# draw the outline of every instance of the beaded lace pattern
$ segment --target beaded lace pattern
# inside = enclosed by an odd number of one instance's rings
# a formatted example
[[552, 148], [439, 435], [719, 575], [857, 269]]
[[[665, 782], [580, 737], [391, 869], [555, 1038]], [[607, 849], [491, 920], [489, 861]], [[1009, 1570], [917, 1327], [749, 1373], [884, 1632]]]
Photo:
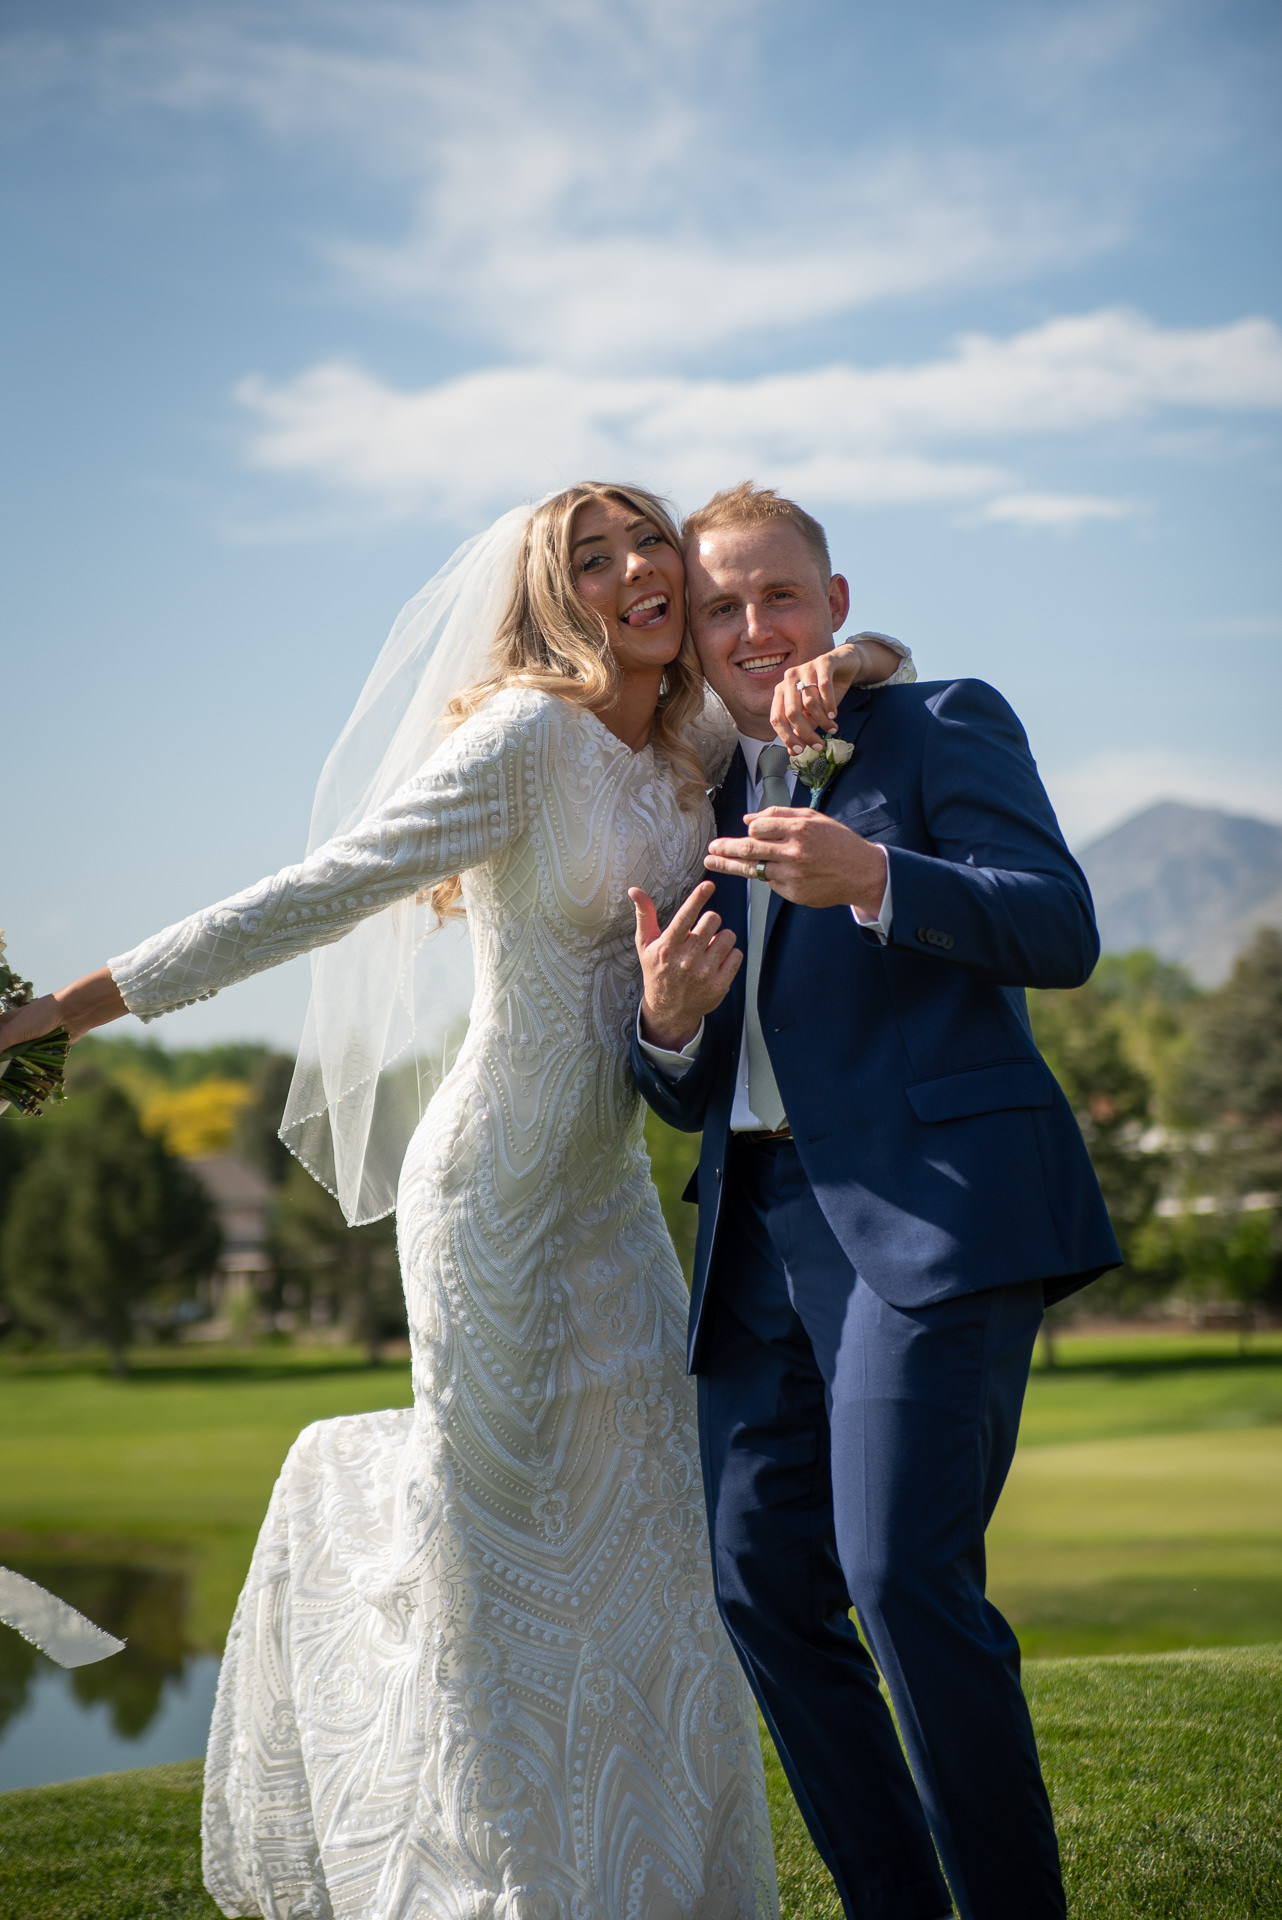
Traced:
[[[591, 715], [547, 695], [509, 688], [463, 724], [386, 808], [353, 835], [148, 941], [111, 967], [130, 1010], [150, 1019], [346, 931], [357, 919], [461, 870], [478, 983], [467, 1043], [414, 1134], [401, 1179], [396, 1221], [413, 1349], [413, 1408], [321, 1422], [302, 1433], [282, 1468], [227, 1645], [210, 1742], [204, 1817], [205, 1881], [225, 1914], [322, 1920], [773, 1920], [778, 1905], [754, 1707], [714, 1607], [692, 1388], [683, 1368], [687, 1295], [650, 1178], [628, 1055], [638, 991], [629, 885], [644, 886], [669, 913], [700, 874], [711, 814], [679, 810], [666, 764], [649, 748], [634, 754]], [[711, 785], [734, 743], [728, 727], [709, 723], [704, 746]]]

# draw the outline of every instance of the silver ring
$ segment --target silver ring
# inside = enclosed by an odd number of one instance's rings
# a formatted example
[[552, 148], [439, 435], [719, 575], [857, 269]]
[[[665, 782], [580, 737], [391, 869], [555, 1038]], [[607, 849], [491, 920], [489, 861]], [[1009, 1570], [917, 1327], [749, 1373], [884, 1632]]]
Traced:
[[758, 860], [755, 869], [755, 878], [759, 881], [765, 881], [765, 860]]

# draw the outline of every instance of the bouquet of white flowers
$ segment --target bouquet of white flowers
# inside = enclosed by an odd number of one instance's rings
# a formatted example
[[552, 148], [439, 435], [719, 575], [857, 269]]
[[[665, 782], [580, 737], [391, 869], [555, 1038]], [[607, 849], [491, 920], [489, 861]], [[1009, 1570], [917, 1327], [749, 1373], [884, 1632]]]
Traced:
[[[25, 1115], [38, 1115], [50, 1099], [59, 1100], [64, 1097], [64, 1072], [70, 1037], [65, 1029], [59, 1028], [44, 1036], [0, 1051], [0, 1113], [11, 1104]], [[5, 962], [5, 935], [0, 929], [0, 1012], [7, 1012], [26, 1005], [35, 997], [31, 982], [20, 979]]]

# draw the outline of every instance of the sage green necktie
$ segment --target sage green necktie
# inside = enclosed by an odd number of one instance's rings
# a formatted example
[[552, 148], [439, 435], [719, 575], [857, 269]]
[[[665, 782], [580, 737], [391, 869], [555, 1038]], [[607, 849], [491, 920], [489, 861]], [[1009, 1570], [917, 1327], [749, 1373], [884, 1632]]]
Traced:
[[[750, 919], [747, 964], [745, 1012], [745, 1038], [748, 1062], [748, 1096], [750, 1109], [764, 1130], [774, 1132], [785, 1126], [786, 1116], [761, 1028], [757, 1000], [771, 890], [767, 882], [753, 878], [749, 880], [750, 898]], [[793, 804], [786, 777], [788, 751], [777, 742], [763, 748], [758, 760], [758, 775], [761, 785], [761, 808]]]

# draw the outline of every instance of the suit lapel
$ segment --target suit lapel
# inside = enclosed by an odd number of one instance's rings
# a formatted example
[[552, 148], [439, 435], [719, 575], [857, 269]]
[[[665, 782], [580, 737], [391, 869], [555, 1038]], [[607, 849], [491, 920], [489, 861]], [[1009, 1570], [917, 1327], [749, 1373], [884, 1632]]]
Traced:
[[857, 686], [848, 694], [839, 707], [837, 736], [856, 748], [856, 752], [843, 768], [838, 769], [821, 793], [817, 805], [818, 810], [826, 811], [832, 795], [842, 778], [855, 763], [859, 738], [871, 712], [872, 704], [872, 689]]
[[[737, 747], [725, 779], [714, 800], [714, 816], [718, 836], [738, 838], [743, 836], [747, 788], [746, 766], [741, 749]], [[747, 882], [739, 876], [716, 875], [716, 891], [711, 902], [712, 910], [719, 914], [725, 927], [734, 932], [739, 949], [747, 953]], [[731, 1006], [740, 1008], [737, 1025], [741, 1025], [744, 987], [744, 968], [739, 968], [728, 997]]]
[[[857, 687], [849, 692], [838, 709], [837, 736], [856, 747], [856, 752], [843, 768], [838, 769], [820, 794], [816, 806], [818, 811], [825, 811], [831, 796], [842, 776], [857, 760], [857, 742], [871, 710], [871, 688]], [[779, 894], [771, 894], [765, 937], [767, 945], [772, 936], [782, 908], [786, 903]], [[805, 806], [809, 797], [808, 788], [798, 785], [795, 804]]]

